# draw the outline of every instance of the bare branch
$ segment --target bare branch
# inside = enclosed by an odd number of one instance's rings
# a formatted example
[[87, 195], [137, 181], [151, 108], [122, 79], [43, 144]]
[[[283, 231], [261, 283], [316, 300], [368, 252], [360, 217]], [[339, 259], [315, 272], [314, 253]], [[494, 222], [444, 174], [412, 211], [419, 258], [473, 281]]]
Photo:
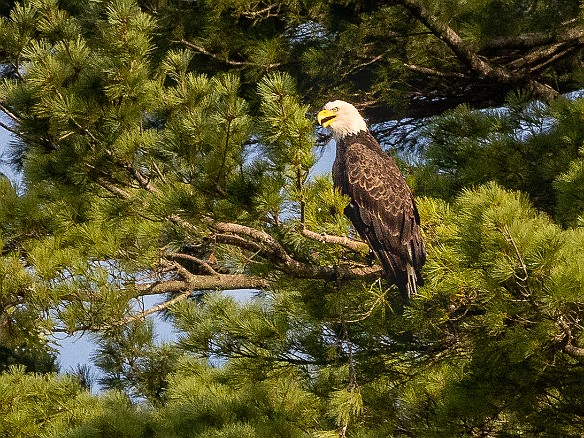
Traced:
[[557, 97], [558, 93], [550, 87], [535, 80], [515, 73], [493, 63], [480, 56], [468, 47], [457, 33], [445, 23], [440, 20], [416, 0], [397, 0], [407, 9], [437, 37], [447, 45], [461, 62], [465, 65], [476, 75], [480, 78], [493, 80], [502, 84], [513, 85], [523, 82], [525, 82], [532, 91], [541, 97], [548, 100]]
[[[240, 14], [247, 18], [252, 19], [256, 21], [259, 19], [265, 19], [273, 16], [277, 16], [280, 11], [281, 4], [272, 4], [260, 10], [254, 10], [244, 11]], [[275, 9], [275, 13], [271, 11]]]
[[121, 198], [125, 199], [129, 199], [131, 195], [126, 191], [124, 190], [102, 177], [98, 178], [97, 179], [97, 183], [111, 193]]
[[158, 188], [151, 184], [150, 179], [144, 175], [138, 170], [129, 165], [126, 167], [135, 178], [138, 182], [141, 187], [152, 193], [158, 194], [160, 191]]
[[380, 60], [389, 52], [389, 48], [388, 50], [386, 50], [382, 53], [370, 59], [359, 64], [354, 66], [346, 71], [340, 76], [343, 77], [343, 78], [351, 74]]
[[584, 348], [574, 345], [573, 342], [572, 332], [570, 327], [568, 323], [561, 317], [557, 324], [562, 328], [562, 333], [560, 337], [562, 348], [568, 355], [584, 363]]
[[481, 52], [490, 51], [507, 51], [511, 49], [536, 49], [548, 45], [556, 43], [562, 43], [570, 41], [576, 42], [584, 36], [584, 29], [573, 22], [563, 23], [564, 28], [560, 32], [552, 33], [528, 33], [511, 36], [497, 37], [493, 38], [486, 43], [481, 50]]
[[255, 242], [241, 237], [236, 235], [228, 234], [214, 234], [212, 237], [216, 242], [233, 246], [249, 251], [253, 253], [259, 253], [262, 251], [262, 247]]
[[[332, 279], [349, 278], [358, 278], [376, 275], [381, 271], [381, 266], [353, 266], [345, 264], [334, 266], [321, 266], [311, 263], [303, 263], [293, 258], [282, 245], [266, 232], [238, 224], [208, 220], [209, 226], [214, 229], [223, 233], [215, 236], [218, 240], [254, 252], [259, 256], [271, 261], [277, 269], [298, 278]], [[249, 236], [252, 240], [244, 239]]]
[[173, 223], [174, 223], [182, 227], [187, 230], [192, 232], [196, 232], [198, 231], [197, 227], [193, 225], [193, 224], [182, 218], [178, 215], [176, 214], [172, 214], [166, 217], [166, 219]]
[[579, 347], [575, 346], [572, 344], [572, 340], [570, 339], [564, 346], [564, 351], [572, 357], [577, 359], [580, 360], [584, 361], [584, 348]]
[[216, 60], [229, 65], [238, 66], [250, 65], [252, 63], [241, 61], [235, 61], [227, 59], [224, 59], [217, 55], [213, 53], [198, 45], [183, 39], [177, 42], [179, 42], [188, 47], [198, 52], [206, 55]]
[[3, 104], [0, 104], [0, 111], [2, 111], [4, 113], [11, 119], [15, 122], [18, 123], [21, 121], [19, 117], [17, 116]]
[[412, 71], [426, 75], [445, 78], [458, 78], [460, 79], [468, 77], [465, 74], [456, 72], [443, 72], [438, 70], [425, 67], [414, 64], [404, 64], [405, 67]]
[[[143, 320], [148, 316], [152, 314], [156, 313], [169, 307], [177, 303], [186, 299], [191, 295], [192, 291], [188, 290], [178, 295], [173, 298], [144, 311], [129, 316], [106, 326], [105, 329], [117, 327], [131, 323], [137, 320]], [[97, 329], [103, 331], [104, 327]]]
[[517, 71], [522, 69], [527, 70], [530, 72], [535, 72], [543, 70], [552, 63], [568, 55], [578, 48], [574, 44], [562, 42], [545, 47], [539, 47], [527, 54], [505, 65], [508, 68]]
[[216, 290], [253, 289], [268, 289], [269, 283], [266, 279], [254, 276], [250, 276], [243, 274], [228, 274], [206, 275], [199, 275], [191, 274], [188, 280], [166, 280], [143, 285], [134, 285], [136, 296], [163, 294], [171, 292], [181, 292], [187, 290], [191, 291]]
[[206, 272], [211, 275], [217, 275], [218, 273], [210, 264], [203, 260], [191, 255], [182, 253], [166, 253], [165, 256], [174, 259], [180, 259], [184, 260], [189, 261], [198, 265]]
[[[225, 64], [235, 66], [258, 66], [258, 64], [252, 62], [246, 61], [236, 61], [228, 59], [225, 59], [216, 54], [210, 52], [203, 47], [196, 44], [183, 39], [174, 42], [179, 42], [187, 47], [214, 59]], [[276, 68], [282, 65], [282, 63], [269, 63], [271, 64], [260, 65], [264, 68], [269, 70], [270, 69]]]
[[10, 132], [15, 135], [19, 136], [20, 134], [20, 132], [16, 129], [0, 121], [0, 127]]
[[308, 238], [314, 240], [324, 243], [329, 243], [341, 246], [356, 252], [365, 253], [369, 252], [369, 247], [366, 243], [358, 241], [344, 237], [332, 235], [323, 234], [314, 232], [305, 228], [303, 228], [301, 232], [303, 236]]

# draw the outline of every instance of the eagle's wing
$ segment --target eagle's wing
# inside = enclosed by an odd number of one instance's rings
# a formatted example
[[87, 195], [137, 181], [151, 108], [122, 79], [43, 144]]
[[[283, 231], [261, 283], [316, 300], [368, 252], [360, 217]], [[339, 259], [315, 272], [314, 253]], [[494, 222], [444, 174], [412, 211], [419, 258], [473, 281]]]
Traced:
[[[415, 275], [412, 286], [415, 291], [415, 283], [422, 283], [419, 271], [425, 260], [425, 251], [420, 229], [420, 218], [411, 191], [392, 157], [376, 151], [360, 143], [353, 143], [347, 146], [345, 158], [346, 178], [343, 185], [343, 190], [352, 200], [347, 212], [358, 232], [367, 239], [384, 266], [387, 273], [401, 290], [407, 287], [409, 271], [413, 268]], [[413, 292], [408, 290], [408, 295]]]

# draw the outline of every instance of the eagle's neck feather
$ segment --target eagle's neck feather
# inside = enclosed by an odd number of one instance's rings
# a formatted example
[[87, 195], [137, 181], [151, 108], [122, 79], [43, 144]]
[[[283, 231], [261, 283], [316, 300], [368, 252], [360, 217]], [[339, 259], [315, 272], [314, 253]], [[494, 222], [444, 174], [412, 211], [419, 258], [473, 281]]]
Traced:
[[334, 139], [337, 141], [347, 136], [357, 134], [362, 131], [367, 132], [368, 130], [367, 126], [364, 120], [360, 117], [358, 118], [354, 118], [345, 123], [336, 123], [332, 131]]

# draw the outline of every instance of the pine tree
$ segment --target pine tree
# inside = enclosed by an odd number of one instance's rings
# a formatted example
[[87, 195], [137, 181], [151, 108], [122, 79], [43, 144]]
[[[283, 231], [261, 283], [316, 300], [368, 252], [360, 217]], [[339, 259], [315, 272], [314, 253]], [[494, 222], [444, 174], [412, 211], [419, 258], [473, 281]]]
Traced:
[[[3, 61], [0, 109], [11, 121], [2, 124], [18, 138], [11, 148], [13, 163], [22, 170], [22, 186], [0, 179], [0, 343], [7, 356], [1, 356], [0, 429], [7, 436], [135, 437], [536, 436], [579, 436], [582, 425], [582, 291], [584, 287], [581, 183], [581, 99], [544, 102], [562, 91], [578, 88], [579, 2], [472, 2], [445, 4], [404, 0], [388, 5], [383, 2], [205, 2], [110, 0], [29, 0], [0, 9], [0, 55]], [[452, 109], [413, 134], [422, 154], [408, 176], [416, 194], [429, 256], [419, 295], [404, 307], [396, 288], [380, 279], [381, 267], [369, 259], [367, 245], [357, 239], [342, 211], [348, 201], [334, 188], [329, 175], [312, 177], [321, 139], [309, 114], [331, 95], [354, 99], [374, 121], [387, 121], [398, 114], [425, 116]], [[49, 335], [94, 332], [100, 345], [94, 361], [102, 369], [104, 394], [90, 395], [81, 376], [56, 374]], [[156, 345], [148, 316], [161, 312], [180, 333], [176, 345]], [[383, 124], [374, 127], [392, 143], [396, 130]], [[160, 304], [144, 309], [144, 296], [157, 296]], [[504, 102], [505, 108], [476, 111]], [[8, 365], [31, 362], [27, 370]]]

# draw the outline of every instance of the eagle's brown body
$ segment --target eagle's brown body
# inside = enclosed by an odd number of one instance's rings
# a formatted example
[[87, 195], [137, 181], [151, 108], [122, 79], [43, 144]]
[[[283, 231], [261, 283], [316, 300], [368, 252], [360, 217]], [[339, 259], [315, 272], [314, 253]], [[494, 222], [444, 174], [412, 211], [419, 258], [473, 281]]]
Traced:
[[345, 212], [362, 238], [366, 240], [381, 263], [390, 282], [395, 283], [406, 302], [416, 291], [416, 284], [422, 285], [420, 270], [425, 261], [426, 254], [420, 228], [420, 218], [411, 191], [392, 157], [384, 152], [368, 130], [362, 131], [337, 138], [336, 158], [333, 167], [333, 181], [335, 186], [351, 199], [350, 204], [346, 207]]

